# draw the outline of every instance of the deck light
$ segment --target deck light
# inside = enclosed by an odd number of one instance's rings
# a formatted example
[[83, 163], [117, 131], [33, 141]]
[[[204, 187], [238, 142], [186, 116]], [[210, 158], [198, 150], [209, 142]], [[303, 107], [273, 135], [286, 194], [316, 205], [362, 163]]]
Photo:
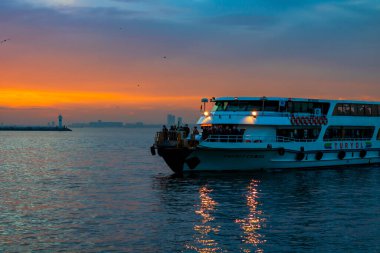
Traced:
[[257, 116], [257, 111], [252, 111], [252, 115], [255, 119]]
[[207, 111], [205, 111], [204, 114], [205, 117], [208, 117], [209, 116], [209, 112]]

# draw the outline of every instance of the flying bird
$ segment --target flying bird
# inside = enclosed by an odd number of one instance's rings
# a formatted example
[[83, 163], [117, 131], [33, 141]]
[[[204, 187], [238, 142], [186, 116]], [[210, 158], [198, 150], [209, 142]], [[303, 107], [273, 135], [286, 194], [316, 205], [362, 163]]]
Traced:
[[1, 44], [2, 44], [10, 40], [11, 39], [3, 39], [5, 40], [1, 40], [0, 43]]
[[167, 59], [167, 57], [165, 56], [162, 57], [163, 59]]

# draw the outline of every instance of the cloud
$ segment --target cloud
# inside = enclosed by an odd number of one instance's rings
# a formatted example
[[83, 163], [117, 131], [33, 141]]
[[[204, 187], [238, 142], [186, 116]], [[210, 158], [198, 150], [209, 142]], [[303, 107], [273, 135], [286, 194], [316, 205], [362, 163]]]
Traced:
[[246, 27], [252, 29], [261, 29], [265, 28], [269, 26], [273, 26], [278, 21], [275, 17], [267, 16], [254, 15], [238, 14], [230, 14], [232, 15], [219, 16], [206, 19], [206, 22], [211, 22], [209, 23], [214, 24], [222, 26], [241, 26]]

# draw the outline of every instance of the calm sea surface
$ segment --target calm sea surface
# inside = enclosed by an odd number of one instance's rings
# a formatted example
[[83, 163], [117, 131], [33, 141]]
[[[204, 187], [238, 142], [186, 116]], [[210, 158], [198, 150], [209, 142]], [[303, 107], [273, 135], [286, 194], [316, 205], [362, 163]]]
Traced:
[[76, 129], [69, 133], [49, 132], [0, 132], [0, 252], [314, 252], [380, 252], [380, 167], [318, 170], [306, 171], [287, 171], [252, 173], [204, 174], [175, 178], [159, 157], [150, 155], [149, 148], [153, 141], [154, 129]]

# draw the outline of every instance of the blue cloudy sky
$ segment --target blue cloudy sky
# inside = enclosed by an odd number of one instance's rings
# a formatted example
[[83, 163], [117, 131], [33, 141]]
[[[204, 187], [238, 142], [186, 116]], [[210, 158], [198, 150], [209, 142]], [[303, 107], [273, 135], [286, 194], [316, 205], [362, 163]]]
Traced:
[[[54, 97], [56, 93], [65, 92], [72, 94], [117, 94], [126, 97], [141, 97], [142, 103], [124, 103], [105, 100], [101, 103], [89, 102], [85, 105], [62, 99], [60, 103], [41, 103], [30, 101], [23, 103], [7, 103], [2, 105], [4, 115], [10, 115], [7, 109], [11, 110], [14, 116], [15, 107], [20, 114], [27, 117], [33, 108], [47, 106], [54, 113], [58, 110], [65, 111], [74, 121], [81, 117], [80, 113], [86, 112], [89, 120], [96, 116], [117, 120], [120, 114], [128, 115], [131, 120], [158, 121], [169, 111], [191, 118], [199, 103], [198, 98], [205, 96], [269, 96], [380, 99], [379, 83], [380, 77], [380, 1], [356, 0], [337, 1], [307, 0], [302, 1], [260, 0], [243, 1], [209, 0], [40, 0], [1, 0], [0, 5], [0, 40], [11, 39], [0, 45], [0, 94], [31, 92], [47, 92]], [[18, 121], [8, 116], [7, 121]], [[116, 114], [112, 108], [121, 108]]]

